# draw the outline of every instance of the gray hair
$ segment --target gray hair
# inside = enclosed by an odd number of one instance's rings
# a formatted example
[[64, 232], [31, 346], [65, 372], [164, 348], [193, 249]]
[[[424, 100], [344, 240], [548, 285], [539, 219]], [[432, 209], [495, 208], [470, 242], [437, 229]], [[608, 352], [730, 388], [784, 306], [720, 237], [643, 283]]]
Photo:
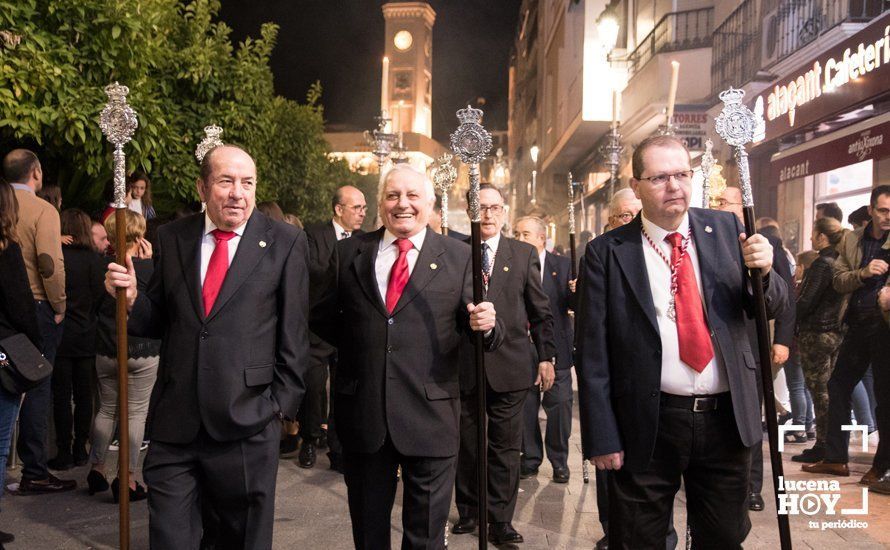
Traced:
[[634, 192], [631, 188], [622, 188], [614, 193], [609, 204], [609, 215], [615, 215], [621, 202], [628, 200], [638, 200]]
[[383, 179], [380, 196], [378, 198], [378, 203], [381, 203], [383, 199], [383, 190], [390, 179], [394, 174], [405, 172], [420, 177], [423, 182], [425, 190], [431, 203], [435, 203], [436, 199], [435, 189], [433, 183], [426, 173], [421, 172], [408, 164], [404, 163], [400, 163], [393, 166], [386, 174]]
[[523, 216], [515, 221], [513, 225], [514, 229], [522, 222], [529, 221], [535, 224], [538, 228], [541, 234], [546, 237], [547, 231], [547, 227], [543, 220], [536, 216]]

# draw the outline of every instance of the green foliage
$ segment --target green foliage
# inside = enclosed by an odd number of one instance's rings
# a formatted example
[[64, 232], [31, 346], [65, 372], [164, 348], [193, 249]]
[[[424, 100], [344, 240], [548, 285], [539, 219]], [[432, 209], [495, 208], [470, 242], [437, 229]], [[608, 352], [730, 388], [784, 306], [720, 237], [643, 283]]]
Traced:
[[[277, 38], [277, 25], [263, 24], [258, 38], [248, 39], [233, 48], [226, 24], [214, 20], [219, 10], [219, 0], [129, 0], [0, 0], [0, 81], [0, 144], [3, 150], [22, 145], [34, 147], [62, 187], [67, 205], [99, 206], [102, 190], [111, 178], [111, 153], [98, 125], [98, 116], [106, 100], [104, 86], [115, 80], [130, 87], [129, 102], [138, 113], [139, 129], [126, 147], [128, 170], [143, 169], [151, 175], [156, 206], [163, 210], [197, 198], [193, 187], [199, 170], [193, 153], [206, 125], [216, 123], [224, 128], [223, 141], [242, 145], [256, 158], [260, 183], [260, 200], [278, 200], [283, 208], [310, 222], [328, 214], [325, 203], [335, 187], [356, 179], [343, 162], [329, 161], [324, 140], [320, 85], [311, 87], [304, 105], [274, 95], [269, 59]], [[18, 44], [4, 38], [20, 36]]]

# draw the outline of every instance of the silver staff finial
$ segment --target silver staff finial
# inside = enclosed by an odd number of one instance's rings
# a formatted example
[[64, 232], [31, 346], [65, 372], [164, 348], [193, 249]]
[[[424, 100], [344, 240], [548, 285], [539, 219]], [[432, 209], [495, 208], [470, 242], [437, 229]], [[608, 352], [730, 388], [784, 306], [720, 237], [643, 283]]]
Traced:
[[743, 197], [743, 206], [753, 206], [753, 199], [747, 153], [744, 146], [753, 140], [757, 119], [756, 115], [742, 103], [746, 92], [732, 87], [722, 92], [718, 96], [724, 104], [724, 108], [715, 120], [715, 127], [717, 132], [726, 143], [734, 147], [734, 151], [739, 171], [740, 184]]
[[441, 208], [442, 221], [441, 225], [443, 229], [448, 229], [448, 203], [450, 190], [456, 180], [458, 174], [456, 169], [452, 163], [453, 155], [444, 152], [437, 161], [437, 165], [432, 172], [434, 185], [441, 195], [442, 199]]
[[199, 163], [201, 163], [208, 152], [215, 148], [224, 144], [220, 137], [224, 131], [222, 128], [216, 125], [209, 125], [204, 127], [205, 136], [197, 146], [195, 151], [195, 155]]
[[491, 136], [481, 124], [483, 110], [473, 108], [468, 105], [466, 109], [457, 110], [457, 116], [460, 122], [460, 126], [451, 136], [451, 145], [453, 150], [469, 168], [470, 191], [469, 193], [470, 201], [469, 207], [471, 222], [480, 222], [479, 204], [478, 200], [480, 179], [479, 165], [486, 157], [492, 146]]
[[105, 87], [105, 92], [109, 100], [100, 114], [99, 125], [101, 130], [108, 140], [114, 147], [114, 204], [114, 208], [125, 208], [126, 180], [126, 166], [123, 146], [130, 141], [138, 125], [137, 113], [127, 103], [126, 98], [129, 92], [129, 88], [116, 82]]
[[570, 171], [567, 176], [568, 190], [568, 213], [569, 233], [573, 235], [576, 231], [574, 200], [574, 187], [573, 176]]
[[711, 177], [712, 171], [716, 163], [716, 161], [713, 155], [713, 143], [711, 139], [707, 139], [705, 143], [705, 150], [702, 156], [700, 165], [702, 170], [703, 180], [703, 193], [702, 208], [709, 208], [710, 200]]

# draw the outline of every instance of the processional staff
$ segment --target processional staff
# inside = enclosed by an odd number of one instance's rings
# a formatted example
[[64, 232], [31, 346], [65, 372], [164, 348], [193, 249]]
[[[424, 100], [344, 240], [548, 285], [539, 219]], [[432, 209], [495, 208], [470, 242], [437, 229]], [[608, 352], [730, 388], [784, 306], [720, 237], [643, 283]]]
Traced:
[[[476, 305], [484, 300], [484, 291], [482, 271], [481, 222], [479, 199], [480, 181], [479, 164], [484, 160], [492, 145], [491, 137], [481, 124], [483, 111], [469, 106], [465, 109], [458, 110], [457, 114], [460, 124], [456, 131], [451, 135], [451, 148], [469, 168], [469, 183], [468, 206], [470, 214], [473, 280], [473, 300]], [[477, 399], [477, 496], [479, 544], [480, 549], [487, 549], [487, 480], [487, 455], [486, 382], [484, 360], [484, 334], [477, 331], [474, 335]]]
[[453, 155], [445, 153], [437, 160], [437, 165], [433, 170], [433, 182], [437, 191], [441, 194], [441, 222], [442, 234], [447, 236], [449, 231], [448, 210], [449, 193], [457, 177], [457, 171], [452, 163]]
[[[738, 168], [743, 201], [743, 210], [745, 231], [748, 236], [755, 234], [755, 219], [752, 190], [747, 151], [744, 146], [753, 141], [757, 118], [743, 103], [745, 91], [731, 88], [720, 93], [719, 97], [724, 104], [724, 108], [715, 121], [716, 131], [726, 143], [734, 148], [734, 154]], [[767, 425], [772, 474], [775, 492], [776, 509], [779, 510], [780, 493], [784, 493], [779, 480], [783, 475], [783, 464], [778, 448], [778, 429], [772, 377], [768, 319], [763, 284], [763, 275], [760, 269], [750, 269], [750, 276], [754, 297], [755, 317], [761, 372], [761, 380]], [[782, 550], [790, 550], [792, 546], [789, 522], [787, 514], [777, 514], [780, 542]]]
[[[126, 161], [123, 146], [130, 141], [138, 125], [137, 113], [127, 104], [126, 96], [129, 92], [128, 87], [115, 83], [105, 87], [108, 102], [100, 114], [99, 127], [109, 142], [114, 146], [113, 159], [113, 174], [116, 239], [114, 244], [116, 251], [116, 263], [127, 266], [126, 227]], [[116, 329], [118, 372], [118, 433], [119, 444], [118, 465], [118, 475], [121, 486], [119, 505], [119, 543], [122, 550], [129, 549], [129, 454], [128, 427], [129, 423], [128, 400], [128, 383], [127, 304], [125, 288], [117, 288], [116, 293]]]
[[710, 202], [711, 177], [713, 169], [716, 164], [716, 161], [713, 155], [713, 142], [708, 138], [705, 143], [705, 149], [700, 162], [703, 178], [703, 189], [702, 208], [705, 209], [709, 208]]

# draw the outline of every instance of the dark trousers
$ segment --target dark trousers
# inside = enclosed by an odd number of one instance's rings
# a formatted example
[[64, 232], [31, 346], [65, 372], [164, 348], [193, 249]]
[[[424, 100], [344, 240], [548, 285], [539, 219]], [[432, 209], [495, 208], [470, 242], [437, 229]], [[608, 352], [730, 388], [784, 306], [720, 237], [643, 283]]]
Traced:
[[309, 367], [304, 378], [306, 386], [306, 392], [297, 416], [300, 424], [300, 436], [305, 441], [316, 441], [322, 434], [321, 425], [327, 421], [327, 408], [328, 404], [327, 395], [328, 369], [328, 360], [310, 356]]
[[[537, 386], [528, 391], [524, 407], [524, 424], [522, 446], [522, 466], [531, 469], [537, 469], [542, 462], [545, 450], [547, 457], [554, 469], [568, 469], [569, 438], [571, 434], [573, 393], [572, 386], [571, 369], [558, 369], [553, 387], [542, 395]], [[547, 420], [543, 442], [538, 416], [539, 408], [543, 405]]]
[[218, 520], [214, 541], [205, 541], [206, 545], [219, 549], [270, 549], [272, 545], [275, 491], [278, 463], [278, 445], [281, 426], [279, 421], [273, 419], [262, 431], [248, 438], [229, 442], [214, 441], [202, 428], [194, 441], [187, 444], [171, 444], [153, 440], [144, 462], [144, 477], [149, 489], [150, 545], [152, 549], [199, 549], [202, 537], [202, 504], [209, 503]]
[[688, 519], [691, 530], [693, 548], [714, 548], [727, 549], [740, 548], [751, 527], [747, 506], [747, 496], [749, 449], [743, 445], [739, 436], [730, 400], [722, 398], [716, 410], [702, 413], [661, 405], [656, 443], [649, 469], [642, 472], [631, 472], [623, 468], [609, 473], [609, 540], [611, 547], [637, 550], [664, 548], [675, 496], [683, 480], [686, 492]]
[[[749, 458], [749, 474], [748, 493], [761, 493], [763, 484], [763, 456], [762, 439], [761, 442], [751, 447], [751, 452]], [[763, 387], [761, 381], [761, 371], [758, 359], [756, 370], [756, 386], [758, 394], [760, 406], [763, 407]]]
[[374, 453], [344, 453], [344, 471], [354, 543], [356, 550], [391, 550], [391, 513], [396, 493], [399, 465], [403, 486], [402, 526], [403, 530], [402, 549], [441, 549], [445, 547], [445, 532], [454, 480], [455, 457], [411, 457], [400, 454], [388, 436], [383, 446]]
[[[595, 469], [595, 476], [597, 506], [600, 522], [604, 533], [608, 536], [609, 530], [609, 488], [611, 474], [611, 470], [603, 470]], [[675, 528], [672, 507], [669, 522], [669, 528], [665, 543], [665, 550], [673, 550], [677, 547], [679, 539], [678, 534]]]
[[[51, 376], [27, 392], [19, 414], [19, 434], [17, 442], [17, 450], [22, 463], [22, 480], [41, 480], [48, 476], [47, 464], [48, 442], [48, 417], [52, 402]], [[56, 324], [54, 318], [55, 312], [47, 301], [36, 301], [39, 330], [43, 341], [42, 353], [50, 363], [55, 364], [56, 352], [62, 336], [62, 324]]]
[[[335, 392], [329, 391], [329, 402], [327, 423], [328, 425], [327, 432], [329, 455], [334, 454], [341, 455], [343, 451], [336, 429], [336, 425], [334, 412], [335, 402]], [[337, 363], [336, 354], [329, 362], [329, 379], [332, 383], [336, 379]]]
[[[518, 495], [520, 460], [523, 424], [523, 404], [528, 393], [527, 389], [510, 392], [496, 392], [487, 386], [488, 438], [488, 511], [489, 521], [499, 523], [512, 521]], [[476, 517], [478, 513], [477, 480], [476, 474], [477, 462], [477, 392], [461, 394], [460, 437], [456, 485], [456, 506], [461, 517]]]
[[[95, 370], [95, 356], [89, 357], [57, 357], [52, 375], [53, 413], [57, 448], [60, 455], [64, 456], [72, 451], [72, 428], [76, 445], [83, 447], [89, 438], [94, 407], [93, 400], [93, 388], [96, 383]], [[71, 405], [73, 396], [74, 405], [73, 414]]]
[[873, 466], [881, 471], [890, 468], [890, 441], [883, 435], [890, 434], [890, 363], [890, 330], [882, 321], [865, 325], [851, 326], [844, 337], [834, 369], [828, 382], [829, 403], [828, 416], [828, 432], [826, 440], [826, 460], [834, 462], [847, 462], [850, 431], [842, 431], [841, 426], [850, 423], [851, 397], [853, 390], [871, 364], [874, 380], [874, 391], [877, 401], [875, 421], [882, 436], [873, 459]]

